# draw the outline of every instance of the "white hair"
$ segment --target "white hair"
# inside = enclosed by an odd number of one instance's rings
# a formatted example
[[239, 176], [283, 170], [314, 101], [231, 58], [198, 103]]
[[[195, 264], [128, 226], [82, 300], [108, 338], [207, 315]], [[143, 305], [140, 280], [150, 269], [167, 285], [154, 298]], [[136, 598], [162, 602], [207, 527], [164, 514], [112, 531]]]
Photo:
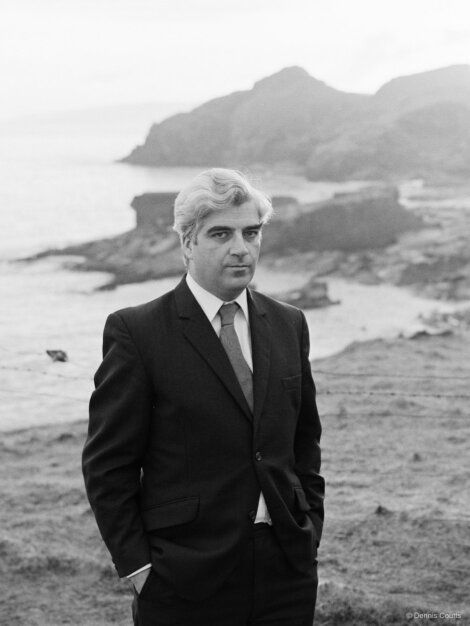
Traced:
[[265, 224], [271, 217], [273, 210], [270, 198], [263, 192], [254, 188], [241, 172], [236, 170], [220, 168], [212, 168], [197, 175], [176, 197], [174, 207], [174, 221], [173, 230], [177, 232], [182, 243], [189, 238], [196, 237], [203, 220], [212, 212], [239, 206], [249, 201], [253, 201], [258, 212], [261, 223]]

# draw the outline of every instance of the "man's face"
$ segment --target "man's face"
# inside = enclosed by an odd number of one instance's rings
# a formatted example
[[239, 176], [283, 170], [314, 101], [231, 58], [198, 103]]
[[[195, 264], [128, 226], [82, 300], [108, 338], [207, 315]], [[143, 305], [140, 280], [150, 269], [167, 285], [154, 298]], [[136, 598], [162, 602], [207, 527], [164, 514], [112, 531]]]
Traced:
[[183, 244], [184, 251], [189, 261], [188, 269], [190, 274], [203, 288], [223, 300], [228, 301], [237, 297], [250, 282], [254, 274], [260, 250], [261, 234], [261, 227], [260, 218], [253, 202], [249, 201], [241, 205], [211, 213], [206, 217], [195, 238], [186, 240]]

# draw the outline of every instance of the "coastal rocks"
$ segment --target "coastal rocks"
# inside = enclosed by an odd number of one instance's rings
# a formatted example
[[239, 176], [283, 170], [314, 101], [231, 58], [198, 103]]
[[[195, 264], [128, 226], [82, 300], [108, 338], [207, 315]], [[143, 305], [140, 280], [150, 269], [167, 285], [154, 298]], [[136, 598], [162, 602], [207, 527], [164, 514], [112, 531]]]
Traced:
[[[439, 190], [420, 188], [418, 197], [398, 197], [395, 189], [381, 185], [364, 189], [358, 193], [338, 195], [327, 201], [316, 203], [301, 203], [291, 196], [273, 197], [275, 215], [264, 231], [262, 262], [271, 269], [303, 272], [320, 282], [326, 277], [339, 277], [369, 285], [388, 284], [410, 288], [426, 297], [445, 300], [470, 300], [470, 213], [468, 209], [470, 188]], [[134, 198], [132, 206], [136, 213], [136, 228], [119, 236], [44, 252], [26, 260], [32, 260], [53, 255], [71, 256], [68, 266], [79, 270], [106, 272], [112, 275], [111, 280], [100, 288], [107, 289], [123, 284], [180, 275], [184, 270], [178, 237], [172, 230], [174, 192], [143, 194]], [[315, 302], [320, 292], [306, 296], [306, 303]], [[304, 297], [298, 294], [292, 297], [302, 302]]]
[[455, 259], [445, 259], [439, 260], [426, 264], [421, 264], [417, 267], [413, 266], [405, 268], [398, 285], [406, 285], [421, 284], [423, 292], [428, 296], [433, 298], [447, 300], [465, 300], [470, 299], [470, 265], [462, 266], [462, 258]]
[[[346, 264], [343, 271], [350, 277], [360, 276], [361, 280], [373, 285], [378, 280], [373, 271], [373, 259], [367, 250], [381, 248], [395, 242], [400, 233], [423, 227], [422, 221], [399, 204], [397, 189], [378, 185], [355, 193], [338, 195], [327, 201], [304, 204], [289, 196], [274, 197], [275, 216], [263, 231], [263, 254], [268, 264], [274, 264], [281, 258], [314, 254], [316, 267], [308, 268], [311, 275], [324, 275], [337, 271]], [[175, 192], [144, 193], [134, 198], [131, 205], [136, 213], [136, 228], [119, 236], [45, 252], [38, 256], [57, 255], [68, 255], [83, 257], [82, 261], [75, 262], [74, 268], [90, 271], [110, 272], [114, 278], [102, 288], [110, 288], [118, 285], [181, 274], [184, 270], [178, 238], [172, 229]], [[325, 297], [320, 292], [322, 288], [311, 284], [304, 294], [295, 296], [301, 302], [314, 302]], [[345, 252], [358, 254], [354, 261], [346, 256]]]
[[301, 214], [290, 220], [275, 219], [266, 230], [263, 242], [263, 249], [266, 254], [272, 252], [277, 255], [295, 252], [334, 250], [354, 251], [386, 247], [395, 242], [399, 234], [424, 227], [422, 220], [413, 213], [403, 208], [398, 201], [398, 192], [396, 188], [384, 186], [374, 186], [352, 193], [335, 195], [331, 200], [303, 205]]
[[396, 242], [383, 248], [374, 248], [356, 251], [336, 250], [295, 253], [274, 259], [273, 263], [278, 270], [300, 268], [319, 278], [325, 276], [340, 277], [371, 285], [384, 283], [409, 288], [425, 297], [449, 301], [461, 301], [470, 299], [470, 210], [470, 188], [424, 188], [419, 193], [421, 197], [401, 197], [400, 202], [421, 221], [424, 227], [399, 234]]
[[273, 297], [281, 301], [295, 306], [302, 309], [321, 308], [341, 303], [337, 300], [333, 302], [328, 295], [328, 284], [323, 281], [318, 281], [315, 277], [311, 277], [303, 286], [297, 289], [274, 294]]
[[51, 350], [49, 348], [46, 352], [53, 362], [66, 362], [68, 361], [68, 357], [67, 353], [63, 350]]
[[157, 192], [153, 193], [147, 193], [134, 197], [131, 203], [131, 207], [136, 211], [136, 231], [151, 231], [162, 234], [170, 233], [173, 221], [174, 202], [178, 192]]
[[470, 248], [468, 244], [470, 237], [470, 214], [467, 203], [468, 190], [447, 190], [448, 195], [446, 199], [438, 200], [429, 200], [425, 196], [421, 202], [413, 201], [413, 212], [420, 215], [427, 227], [425, 230], [409, 233], [402, 237], [398, 245], [390, 246], [382, 258], [377, 258], [375, 265], [379, 274], [385, 280], [400, 286], [411, 286], [427, 297], [446, 300], [465, 300], [470, 298]]
[[[263, 252], [268, 255], [272, 250], [277, 255], [283, 255], [287, 251], [301, 252], [315, 250], [362, 250], [372, 248], [381, 248], [395, 242], [398, 235], [404, 232], [423, 227], [423, 222], [410, 211], [403, 208], [398, 201], [398, 190], [394, 187], [375, 185], [356, 192], [336, 195], [330, 200], [313, 203], [299, 203], [294, 197], [284, 196], [273, 197], [274, 217], [263, 233]], [[160, 193], [148, 193], [135, 197], [131, 204], [136, 212], [136, 234], [153, 232], [160, 237], [171, 233], [173, 218], [173, 205], [176, 193]], [[364, 265], [360, 270], [368, 270]]]
[[434, 329], [441, 330], [451, 329], [452, 330], [470, 330], [470, 308], [460, 310], [451, 312], [442, 312], [436, 311], [425, 317], [421, 316], [421, 320], [423, 324]]
[[417, 328], [413, 328], [406, 331], [402, 332], [397, 336], [400, 338], [414, 340], [419, 340], [424, 339], [429, 337], [440, 336], [449, 336], [453, 334], [453, 329], [449, 328], [436, 328], [428, 327], [423, 325], [423, 326]]
[[48, 250], [22, 261], [32, 261], [51, 256], [72, 257], [72, 261], [66, 264], [68, 269], [84, 271], [109, 273], [112, 277], [110, 281], [102, 285], [99, 290], [114, 289], [117, 285], [136, 283], [181, 274], [183, 270], [183, 263], [177, 234], [164, 235], [139, 229], [135, 229], [114, 237], [70, 246], [65, 248]]

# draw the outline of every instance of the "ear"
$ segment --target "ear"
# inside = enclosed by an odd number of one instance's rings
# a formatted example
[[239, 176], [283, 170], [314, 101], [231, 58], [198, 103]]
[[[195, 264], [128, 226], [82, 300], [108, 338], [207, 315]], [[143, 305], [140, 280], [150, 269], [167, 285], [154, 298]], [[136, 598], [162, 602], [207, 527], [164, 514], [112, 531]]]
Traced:
[[193, 245], [194, 245], [193, 241], [191, 237], [185, 237], [183, 241], [182, 242], [182, 250], [183, 254], [187, 261], [191, 260], [192, 258]]

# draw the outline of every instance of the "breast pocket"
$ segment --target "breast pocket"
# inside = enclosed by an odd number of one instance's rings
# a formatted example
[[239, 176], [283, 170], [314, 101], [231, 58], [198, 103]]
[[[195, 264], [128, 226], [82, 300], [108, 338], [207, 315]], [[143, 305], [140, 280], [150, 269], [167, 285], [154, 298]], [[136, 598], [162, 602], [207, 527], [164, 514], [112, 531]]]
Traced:
[[300, 388], [301, 384], [302, 375], [300, 374], [298, 375], [297, 375], [286, 377], [281, 378], [281, 381], [284, 388], [288, 390], [295, 389], [293, 390]]
[[302, 375], [297, 375], [281, 378], [282, 386], [284, 391], [282, 395], [283, 397], [284, 407], [290, 415], [296, 417], [300, 408], [301, 400], [301, 389]]

